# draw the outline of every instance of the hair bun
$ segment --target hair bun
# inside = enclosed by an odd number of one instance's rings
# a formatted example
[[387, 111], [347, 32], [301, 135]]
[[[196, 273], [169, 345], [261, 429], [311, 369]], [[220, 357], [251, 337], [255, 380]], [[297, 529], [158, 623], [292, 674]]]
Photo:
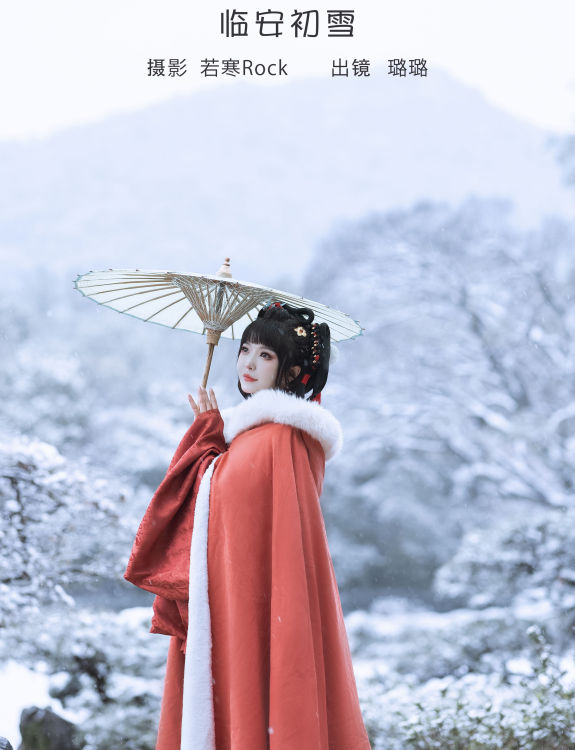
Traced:
[[258, 313], [258, 318], [274, 319], [281, 320], [287, 320], [291, 317], [297, 318], [305, 325], [309, 326], [314, 321], [314, 312], [311, 308], [305, 307], [297, 308], [286, 303], [274, 301], [268, 303], [262, 307]]

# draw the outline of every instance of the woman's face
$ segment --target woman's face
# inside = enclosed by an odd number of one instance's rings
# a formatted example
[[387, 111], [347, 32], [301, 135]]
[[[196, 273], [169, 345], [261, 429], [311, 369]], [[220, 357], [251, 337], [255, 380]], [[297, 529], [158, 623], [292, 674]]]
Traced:
[[237, 371], [241, 387], [245, 393], [252, 394], [258, 391], [275, 387], [279, 364], [278, 357], [274, 350], [261, 344], [246, 342], [241, 347], [237, 362]]

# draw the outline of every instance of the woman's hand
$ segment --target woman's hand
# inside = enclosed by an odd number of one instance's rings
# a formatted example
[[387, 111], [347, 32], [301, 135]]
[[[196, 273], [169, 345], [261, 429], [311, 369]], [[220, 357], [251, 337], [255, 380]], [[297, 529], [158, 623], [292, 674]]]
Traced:
[[198, 403], [196, 403], [190, 394], [188, 394], [188, 399], [196, 418], [201, 413], [213, 409], [219, 409], [214, 392], [212, 388], [209, 389], [209, 393], [204, 387], [200, 386], [198, 389]]

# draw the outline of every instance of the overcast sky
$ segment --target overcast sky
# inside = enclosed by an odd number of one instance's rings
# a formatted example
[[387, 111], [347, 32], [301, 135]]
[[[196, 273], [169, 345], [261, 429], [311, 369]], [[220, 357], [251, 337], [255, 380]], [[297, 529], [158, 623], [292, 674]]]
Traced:
[[[388, 58], [426, 58], [429, 75], [440, 68], [483, 92], [488, 100], [518, 117], [552, 130], [571, 131], [575, 129], [575, 3], [571, 0], [441, 0], [411, 0], [400, 2], [354, 0], [348, 4], [316, 1], [302, 6], [280, 0], [249, 0], [240, 5], [203, 3], [179, 0], [21, 0], [17, 3], [4, 0], [0, 36], [0, 91], [1, 97], [0, 140], [42, 137], [71, 125], [97, 121], [115, 113], [143, 108], [155, 102], [214, 86], [235, 85], [237, 79], [227, 77], [207, 78], [199, 74], [202, 58], [243, 59], [272, 63], [280, 58], [287, 64], [288, 76], [251, 79], [262, 85], [279, 85], [309, 76], [319, 76], [337, 85], [331, 74], [331, 59], [369, 58], [372, 66], [387, 65]], [[325, 26], [327, 9], [355, 10], [354, 39], [328, 38]], [[317, 38], [294, 39], [288, 17], [295, 11], [318, 9], [321, 27]], [[249, 38], [227, 38], [220, 33], [220, 13], [227, 8], [248, 11]], [[270, 9], [283, 11], [286, 21], [282, 38], [258, 38], [254, 13]], [[187, 73], [179, 78], [147, 77], [148, 58], [186, 58]], [[357, 78], [356, 84], [369, 86], [374, 79]], [[379, 76], [388, 74], [379, 67]]]

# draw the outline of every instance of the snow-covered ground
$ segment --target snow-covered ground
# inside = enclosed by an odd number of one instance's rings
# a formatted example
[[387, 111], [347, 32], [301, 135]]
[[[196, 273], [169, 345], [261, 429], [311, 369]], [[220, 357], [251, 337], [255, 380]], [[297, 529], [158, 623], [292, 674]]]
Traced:
[[24, 708], [35, 706], [43, 708], [48, 707], [61, 716], [73, 722], [79, 722], [83, 717], [77, 712], [66, 711], [59, 701], [49, 696], [49, 689], [52, 679], [46, 671], [46, 665], [38, 664], [36, 669], [32, 670], [12, 659], [0, 665], [0, 694], [3, 698], [0, 702], [0, 736], [6, 737], [12, 744], [14, 748], [18, 747], [20, 740], [19, 722], [21, 713]]
[[[370, 611], [354, 610], [345, 619], [353, 655], [354, 669], [364, 717], [375, 741], [374, 750], [397, 750], [409, 735], [427, 732], [435, 720], [459, 726], [469, 735], [492, 743], [497, 727], [491, 724], [488, 716], [499, 714], [502, 726], [525, 727], [544, 733], [553, 731], [549, 717], [537, 715], [537, 707], [549, 701], [551, 710], [555, 704], [559, 724], [566, 716], [570, 699], [565, 691], [575, 686], [575, 655], [569, 651], [555, 661], [543, 676], [526, 641], [538, 614], [541, 624], [545, 613], [533, 607], [528, 613], [524, 604], [514, 613], [511, 608], [493, 607], [478, 612], [467, 608], [435, 613], [406, 600], [391, 597], [376, 600]], [[163, 639], [147, 633], [150, 611], [148, 607], [135, 607], [116, 613], [83, 613], [70, 627], [65, 639], [66, 647], [72, 654], [90, 653], [91, 646], [101, 649], [111, 670], [106, 688], [116, 707], [114, 716], [119, 725], [126, 721], [125, 736], [137, 736], [142, 719], [152, 739], [157, 725], [155, 711], [161, 695], [161, 674], [165, 660]], [[63, 689], [70, 676], [65, 670], [51, 675], [47, 661], [34, 663], [34, 670], [8, 659], [0, 669], [0, 732], [17, 748], [19, 740], [19, 719], [22, 709], [33, 705], [50, 708], [75, 724], [85, 724], [96, 738], [107, 720], [88, 682], [83, 692], [71, 698], [67, 710], [49, 694], [49, 688]], [[45, 646], [57, 653], [63, 646], [57, 624], [48, 617], [44, 622]], [[156, 662], [149, 675], [141, 670], [148, 660]], [[537, 696], [537, 685], [548, 692], [543, 700]], [[147, 705], [140, 705], [144, 695], [152, 696]], [[92, 738], [90, 750], [99, 748]], [[521, 620], [519, 613], [533, 618]], [[93, 720], [95, 710], [103, 714]], [[510, 635], [502, 636], [506, 628]]]

